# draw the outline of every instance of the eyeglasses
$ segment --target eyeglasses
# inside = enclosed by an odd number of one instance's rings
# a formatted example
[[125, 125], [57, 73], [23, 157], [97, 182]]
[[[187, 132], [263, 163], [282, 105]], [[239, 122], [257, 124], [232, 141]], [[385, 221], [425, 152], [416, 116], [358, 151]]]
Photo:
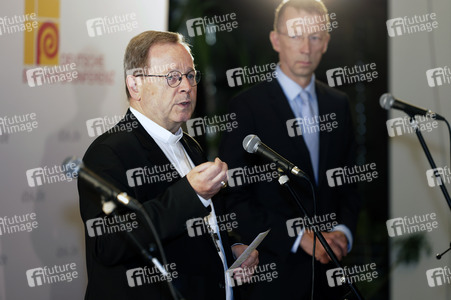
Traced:
[[[289, 37], [291, 42], [297, 42], [304, 41], [305, 37], [304, 35], [289, 35], [286, 33], [284, 33], [277, 31], [278, 34]], [[316, 35], [310, 35], [308, 36], [309, 42], [313, 45], [320, 45], [323, 39], [323, 37], [318, 34], [314, 34]]]
[[194, 87], [195, 86], [200, 82], [201, 77], [201, 73], [202, 72], [193, 70], [183, 74], [178, 71], [172, 71], [170, 72], [166, 75], [158, 75], [138, 74], [134, 76], [139, 77], [139, 76], [148, 77], [162, 77], [166, 78], [167, 82], [167, 83], [170, 87], [174, 88], [180, 85], [181, 82], [184, 75], [186, 77], [190, 85]]

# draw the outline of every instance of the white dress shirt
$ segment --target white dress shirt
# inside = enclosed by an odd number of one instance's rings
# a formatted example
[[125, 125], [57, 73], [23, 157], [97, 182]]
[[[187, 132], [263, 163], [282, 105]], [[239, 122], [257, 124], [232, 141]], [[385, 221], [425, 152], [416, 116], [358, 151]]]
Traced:
[[[168, 159], [173, 165], [182, 178], [187, 175], [194, 166], [194, 164], [184, 148], [180, 140], [183, 136], [183, 132], [181, 128], [174, 134], [159, 125], [135, 109], [130, 106], [130, 111], [134, 114], [137, 119], [144, 128], [148, 134], [152, 137]], [[217, 234], [219, 240], [213, 240], [220, 250], [218, 253], [223, 264], [224, 269], [226, 293], [226, 300], [233, 300], [233, 291], [231, 286], [230, 286], [225, 273], [228, 268], [224, 249], [223, 247], [216, 216], [214, 206], [211, 199], [205, 199], [198, 194], [199, 199], [205, 207], [211, 206], [211, 212], [207, 217], [210, 228]]]

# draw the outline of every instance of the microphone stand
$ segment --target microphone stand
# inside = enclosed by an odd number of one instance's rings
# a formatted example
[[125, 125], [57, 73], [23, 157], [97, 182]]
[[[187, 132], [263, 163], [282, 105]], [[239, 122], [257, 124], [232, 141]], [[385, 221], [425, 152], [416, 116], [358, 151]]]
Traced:
[[450, 242], [450, 247], [446, 250], [443, 252], [436, 255], [437, 260], [440, 260], [444, 254], [445, 254], [449, 251], [451, 250], [451, 244]]
[[[83, 180], [91, 185], [101, 198], [102, 208], [103, 212], [107, 215], [117, 216], [116, 207], [116, 203], [124, 205], [130, 209], [137, 212], [142, 216], [149, 227], [150, 231], [150, 234], [154, 236], [158, 248], [164, 264], [168, 264], [167, 263], [163, 248], [157, 232], [150, 217], [141, 204], [137, 200], [118, 190], [110, 183], [88, 169], [85, 168], [81, 160], [73, 157], [68, 157], [63, 163], [63, 165], [66, 169], [66, 177], [72, 177], [77, 174], [79, 180]], [[157, 267], [164, 277], [168, 276], [168, 273], [156, 258], [151, 255], [149, 250], [142, 246], [140, 242], [135, 237], [132, 232], [125, 231], [128, 238], [140, 251], [140, 253], [148, 263], [149, 262]], [[174, 300], [185, 300], [181, 294], [174, 286], [171, 280], [167, 280], [170, 293]]]
[[[131, 231], [125, 231], [127, 237], [132, 244], [138, 249], [140, 253], [147, 262], [154, 265], [161, 273], [164, 276], [171, 276], [160, 263], [159, 260], [151, 255], [150, 251], [145, 248], [136, 238]], [[114, 203], [113, 196], [109, 196], [109, 199], [103, 195], [101, 195], [102, 203], [102, 208], [103, 212], [107, 215], [118, 216], [116, 209], [116, 204]], [[171, 280], [167, 280], [167, 282], [171, 295], [174, 300], [185, 300], [185, 299], [178, 290], [173, 284]], [[153, 226], [151, 222], [150, 218], [147, 214], [143, 209], [139, 209], [138, 212], [142, 214], [144, 218], [147, 222], [149, 226]]]
[[[410, 124], [414, 129], [419, 141], [432, 168], [434, 171], [437, 167], [435, 163], [428, 147], [420, 130], [417, 122], [414, 115], [413, 114], [409, 114], [410, 118]], [[441, 175], [434, 172], [435, 177], [439, 176], [441, 182], [440, 187], [441, 190], [450, 209], [451, 209], [451, 199], [449, 194], [445, 185], [445, 181], [443, 179]], [[436, 255], [437, 260], [441, 259], [442, 255], [443, 255], [451, 249], [449, 247], [445, 252]], [[450, 247], [451, 247], [451, 243], [450, 242]]]
[[[409, 114], [410, 118], [410, 124], [414, 129], [420, 143], [430, 164], [432, 168], [432, 169], [436, 169], [437, 167], [433, 159], [429, 149], [426, 143], [420, 130], [417, 122], [412, 114]], [[451, 209], [451, 199], [449, 194], [444, 183], [446, 183], [445, 182], [440, 174], [438, 174], [440, 178], [442, 184], [440, 184], [440, 188], [445, 198], [450, 209]], [[433, 174], [437, 177], [435, 173]]]
[[[149, 251], [140, 243], [130, 231], [125, 231], [127, 236], [132, 243], [140, 250], [140, 254], [144, 257], [144, 259], [156, 266], [163, 276], [168, 276], [168, 273], [160, 263], [157, 258], [153, 257]], [[108, 200], [102, 195], [102, 208], [103, 212], [107, 215], [116, 216], [120, 216], [116, 211], [116, 206], [112, 200]]]
[[[279, 184], [287, 188], [298, 206], [302, 212], [308, 219], [312, 219], [302, 204], [300, 199], [295, 190], [291, 187], [289, 183], [289, 179], [287, 175], [282, 175], [279, 171]], [[317, 231], [316, 227], [313, 227], [314, 234], [318, 239], [335, 265], [339, 268], [343, 270], [342, 266], [335, 254], [332, 250], [327, 242], [321, 232]], [[346, 282], [357, 298], [357, 299], [362, 300], [364, 299], [355, 285], [349, 280], [347, 280], [347, 276], [343, 271], [343, 275], [341, 279], [342, 282]]]

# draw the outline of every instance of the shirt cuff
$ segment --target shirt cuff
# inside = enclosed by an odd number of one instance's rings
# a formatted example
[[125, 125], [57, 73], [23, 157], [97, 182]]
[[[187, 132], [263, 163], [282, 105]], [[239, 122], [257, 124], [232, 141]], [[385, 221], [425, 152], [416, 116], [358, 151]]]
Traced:
[[340, 224], [336, 226], [331, 230], [334, 231], [339, 231], [344, 233], [348, 241], [348, 252], [350, 252], [352, 248], [353, 244], [353, 237], [351, 232], [347, 226], [343, 224]]
[[293, 253], [296, 253], [300, 245], [300, 242], [302, 238], [305, 231], [305, 228], [302, 228], [297, 237], [291, 249], [292, 254]]
[[198, 197], [204, 206], [207, 207], [211, 204], [211, 199], [207, 199], [209, 200], [203, 198], [202, 196], [198, 195]]

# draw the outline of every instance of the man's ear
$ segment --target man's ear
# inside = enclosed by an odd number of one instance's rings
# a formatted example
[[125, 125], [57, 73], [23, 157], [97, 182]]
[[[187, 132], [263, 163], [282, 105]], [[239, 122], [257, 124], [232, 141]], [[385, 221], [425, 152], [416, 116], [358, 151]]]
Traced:
[[280, 48], [280, 43], [279, 36], [277, 32], [273, 30], [274, 31], [271, 31], [269, 36], [273, 49], [277, 52], [279, 52]]
[[129, 92], [132, 99], [139, 101], [141, 97], [140, 86], [141, 88], [141, 83], [139, 79], [134, 76], [130, 75], [129, 74], [126, 78], [126, 82], [127, 88]]

